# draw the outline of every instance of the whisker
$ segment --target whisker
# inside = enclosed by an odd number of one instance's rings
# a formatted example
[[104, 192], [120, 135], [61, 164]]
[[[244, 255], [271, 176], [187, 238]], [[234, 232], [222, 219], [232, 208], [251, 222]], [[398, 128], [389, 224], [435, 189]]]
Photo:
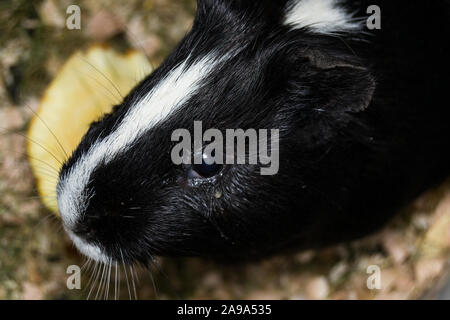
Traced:
[[60, 172], [59, 168], [56, 168], [54, 167], [50, 164], [42, 160], [32, 156], [28, 155], [28, 157], [36, 161], [46, 165], [49, 169], [53, 170], [54, 172], [55, 173], [59, 175]]
[[53, 214], [49, 213], [48, 212], [45, 216], [40, 219], [39, 220], [35, 225], [34, 228], [40, 227], [43, 224], [48, 221], [49, 221], [54, 218]]
[[159, 300], [159, 298], [157, 289], [154, 277], [153, 276], [151, 269], [149, 267], [145, 268], [148, 270], [152, 284], [154, 292], [155, 298]]
[[90, 264], [91, 264], [92, 260], [90, 257], [87, 257], [87, 259], [85, 259], [85, 261], [81, 268], [81, 271], [85, 271], [86, 268], [86, 270], [88, 269]]
[[[47, 176], [47, 177], [55, 179], [57, 181], [59, 179], [59, 175], [58, 175], [53, 172], [49, 171], [45, 168], [41, 167], [36, 167], [35, 172]], [[52, 179], [51, 181], [53, 181]]]
[[87, 60], [81, 57], [80, 58], [80, 59], [87, 63], [90, 66], [95, 70], [104, 78], [110, 83], [117, 92], [123, 101], [123, 96], [118, 88], [114, 83], [113, 81], [112, 81], [102, 72], [96, 67]]
[[22, 197], [19, 198], [22, 200], [33, 200], [50, 199], [55, 199], [56, 201], [57, 197], [58, 196], [53, 196], [49, 195], [45, 196], [41, 196], [37, 195], [39, 196]]
[[32, 139], [21, 133], [17, 132], [12, 132], [8, 131], [3, 128], [0, 128], [0, 130], [4, 130], [5, 132], [5, 134], [16, 134], [23, 137], [29, 141], [35, 144], [41, 148], [51, 156], [62, 166], [63, 166], [63, 163], [56, 157], [54, 153], [50, 152], [49, 149], [48, 149], [41, 144], [40, 144]]
[[136, 278], [136, 282], [139, 286], [139, 279], [137, 269], [136, 271], [137, 267], [136, 269], [134, 265], [133, 268], [133, 270]]
[[[161, 267], [158, 263], [156, 259], [151, 255], [150, 254], [150, 258], [149, 262], [154, 266], [158, 273], [159, 274], [163, 276], [167, 281], [167, 282], [171, 289], [173, 294], [175, 295], [177, 299], [181, 299], [180, 296], [177, 291], [172, 284], [169, 278], [166, 273], [165, 274]], [[147, 267], [150, 268], [148, 265]], [[150, 270], [152, 269], [148, 269]]]
[[[36, 161], [46, 166], [45, 168], [40, 166], [38, 168], [36, 165], [36, 168], [40, 169], [44, 169], [53, 175], [57, 176], [59, 180], [59, 170], [55, 169], [53, 166], [48, 163], [44, 161], [29, 155], [27, 155], [27, 157]], [[8, 159], [16, 162], [20, 162], [25, 161], [24, 159]], [[23, 156], [23, 154], [9, 150], [9, 152], [14, 153], [20, 156]], [[9, 160], [4, 159], [3, 161], [0, 161], [0, 164], [4, 163]]]
[[121, 276], [120, 265], [117, 261], [116, 263], [118, 268], [118, 285], [117, 290], [118, 288], [118, 294], [117, 292], [118, 299], [120, 299], [120, 295], [121, 283]]
[[[116, 96], [114, 93], [97, 79], [90, 75], [89, 74], [80, 72], [81, 73], [83, 77], [87, 77], [94, 81], [101, 87], [107, 91], [107, 93], [109, 93], [111, 98], [113, 99], [113, 103], [121, 103], [121, 98]], [[96, 104], [100, 113], [104, 114], [104, 111], [99, 104]], [[82, 81], [83, 86], [87, 89], [89, 90], [89, 86], [83, 82]]]
[[111, 259], [110, 257], [109, 261], [108, 278], [107, 283], [107, 287], [105, 295], [105, 300], [108, 300], [109, 294], [110, 284], [111, 268], [112, 264]]
[[83, 289], [83, 291], [86, 291], [86, 288], [89, 288], [94, 278], [95, 274], [97, 270], [98, 265], [97, 261], [93, 260], [93, 265], [90, 269], [89, 272], [90, 274], [89, 279], [86, 285]]
[[98, 288], [95, 298], [95, 300], [98, 300], [98, 297], [101, 290], [103, 286], [103, 282], [105, 274], [106, 266], [106, 264], [105, 263], [101, 263], [103, 264], [102, 273], [102, 274]]
[[54, 138], [61, 149], [64, 152], [65, 158], [66, 161], [69, 157], [66, 151], [60, 142], [60, 141], [49, 127], [45, 121], [40, 117], [38, 113], [33, 110], [29, 105], [25, 103], [24, 105], [41, 121], [50, 133]]
[[114, 300], [118, 300], [117, 288], [118, 286], [118, 274], [117, 261], [115, 261], [115, 274], [114, 291]]
[[129, 269], [131, 277], [133, 290], [134, 295], [134, 299], [137, 300], [137, 294], [135, 281], [133, 269], [132, 265], [129, 265]]
[[131, 299], [131, 292], [128, 278], [127, 273], [127, 272], [124, 259], [122, 250], [120, 247], [120, 250], [122, 261], [123, 266], [126, 280], [129, 296], [130, 301]]
[[89, 299], [94, 288], [95, 284], [97, 281], [99, 274], [99, 265], [98, 261], [95, 261], [95, 265], [94, 270], [92, 274], [91, 279], [93, 279], [92, 283], [91, 284], [89, 292], [86, 299], [89, 300]]

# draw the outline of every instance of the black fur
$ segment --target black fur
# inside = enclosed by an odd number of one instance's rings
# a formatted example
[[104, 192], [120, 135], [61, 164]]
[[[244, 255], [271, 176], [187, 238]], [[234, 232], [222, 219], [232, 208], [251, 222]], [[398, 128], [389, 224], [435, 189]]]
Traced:
[[[61, 170], [62, 177], [97, 139], [112, 132], [133, 103], [143, 96], [175, 66], [189, 57], [191, 64], [213, 50], [220, 56], [240, 50], [238, 54], [218, 67], [205, 82], [201, 90], [179, 110], [150, 130], [128, 151], [94, 171], [90, 185], [95, 194], [75, 231], [87, 240], [100, 246], [112, 258], [121, 259], [120, 248], [126, 260], [146, 261], [151, 255], [180, 255], [248, 259], [259, 258], [293, 247], [303, 248], [327, 245], [360, 237], [378, 229], [403, 205], [448, 176], [450, 153], [448, 116], [449, 36], [449, 1], [348, 1], [350, 9], [359, 11], [359, 16], [365, 17], [368, 5], [378, 4], [382, 11], [382, 29], [359, 34], [317, 35], [306, 30], [291, 30], [280, 22], [288, 1], [200, 0], [193, 29], [159, 68], [132, 91], [123, 103], [101, 121], [93, 125], [74, 154]], [[192, 129], [194, 120], [202, 120], [204, 128], [235, 129], [280, 128], [280, 172], [274, 176], [260, 176], [258, 166], [245, 165], [225, 166], [220, 175], [194, 184], [189, 182], [184, 167], [174, 165], [170, 158], [172, 130], [180, 128]], [[214, 196], [218, 190], [222, 197]]]

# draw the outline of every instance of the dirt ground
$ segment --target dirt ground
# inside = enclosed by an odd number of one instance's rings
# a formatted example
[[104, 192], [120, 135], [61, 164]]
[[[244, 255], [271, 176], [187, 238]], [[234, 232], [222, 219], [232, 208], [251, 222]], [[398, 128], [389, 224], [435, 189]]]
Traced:
[[[43, 91], [67, 58], [77, 50], [101, 42], [107, 42], [119, 48], [135, 48], [146, 53], [154, 66], [158, 65], [191, 26], [196, 2], [192, 0], [105, 0], [97, 1], [9, 0], [0, 2], [0, 264], [0, 299], [84, 299], [107, 298], [114, 298], [116, 279], [121, 292], [117, 294], [120, 298], [163, 299], [179, 298], [200, 299], [408, 299], [426, 297], [439, 297], [440, 287], [445, 284], [450, 258], [450, 183], [429, 192], [412, 204], [381, 232], [368, 238], [352, 243], [318, 251], [310, 251], [276, 257], [262, 262], [246, 265], [222, 265], [199, 259], [160, 259], [148, 270], [141, 268], [132, 269], [121, 266], [117, 273], [113, 269], [107, 286], [109, 270], [89, 265], [82, 269], [82, 290], [69, 290], [66, 284], [68, 277], [67, 268], [72, 265], [83, 266], [85, 259], [78, 254], [63, 232], [60, 221], [41, 205], [27, 160], [25, 132]], [[81, 30], [68, 30], [66, 26], [66, 8], [74, 3], [81, 8]], [[381, 288], [367, 288], [374, 266], [381, 271]]]

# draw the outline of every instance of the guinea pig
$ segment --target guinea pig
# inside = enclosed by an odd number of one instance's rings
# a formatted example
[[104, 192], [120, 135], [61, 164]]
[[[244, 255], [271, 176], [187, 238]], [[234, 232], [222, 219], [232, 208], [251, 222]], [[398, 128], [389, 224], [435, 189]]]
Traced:
[[[197, 11], [192, 29], [159, 67], [132, 90], [112, 112], [93, 124], [60, 172], [57, 190], [58, 205], [65, 230], [81, 252], [97, 261], [146, 262], [154, 256], [194, 256], [232, 261], [263, 258], [287, 250], [321, 247], [362, 237], [382, 227], [403, 205], [448, 176], [450, 155], [448, 106], [449, 46], [449, 1], [423, 1], [419, 4], [408, 1], [378, 1], [380, 28], [368, 29], [369, 7], [375, 1], [302, 0], [198, 0]], [[176, 129], [195, 135], [195, 125], [198, 121], [205, 129], [215, 129], [225, 134], [227, 130], [276, 130], [259, 147], [280, 158], [274, 174], [260, 174], [267, 162], [230, 164], [204, 158], [204, 146], [182, 154], [186, 159], [200, 153], [200, 161], [174, 163], [172, 155], [180, 140], [172, 139]], [[246, 157], [251, 156], [249, 143], [246, 139]]]

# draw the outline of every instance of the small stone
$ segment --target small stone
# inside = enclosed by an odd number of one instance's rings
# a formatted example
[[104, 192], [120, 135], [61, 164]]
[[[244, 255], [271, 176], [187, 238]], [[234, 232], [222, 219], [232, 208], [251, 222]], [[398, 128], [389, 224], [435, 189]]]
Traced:
[[45, 64], [46, 69], [47, 73], [53, 77], [54, 77], [61, 68], [62, 66], [62, 61], [56, 57], [54, 56], [50, 56], [47, 60]]
[[358, 259], [356, 263], [357, 265], [357, 270], [362, 271], [360, 272], [366, 273], [368, 267], [374, 265], [378, 266], [382, 266], [386, 264], [386, 257], [380, 254], [374, 254], [370, 256], [365, 256], [361, 255]]
[[428, 229], [429, 225], [428, 219], [427, 215], [423, 213], [418, 213], [420, 214], [416, 214], [413, 218], [413, 224], [415, 228], [419, 231], [424, 231]]
[[392, 301], [401, 300], [407, 300], [410, 298], [410, 294], [409, 293], [399, 292], [391, 292], [387, 293], [383, 293], [376, 295], [375, 300], [388, 300]]
[[389, 268], [391, 269], [382, 269], [380, 274], [381, 278], [381, 286], [380, 290], [384, 293], [391, 292], [394, 287], [395, 289], [395, 284], [397, 276], [397, 271], [393, 268]]
[[126, 35], [128, 40], [136, 49], [140, 50], [144, 50], [145, 54], [150, 57], [154, 56], [157, 51], [161, 48], [161, 41], [159, 37], [154, 34], [150, 33], [145, 27], [147, 23], [143, 20], [141, 16], [133, 17], [127, 25]]
[[25, 220], [23, 218], [11, 213], [7, 212], [2, 212], [0, 215], [0, 226], [3, 225], [12, 225], [19, 226], [24, 224], [25, 222]]
[[411, 250], [409, 244], [405, 241], [405, 237], [400, 236], [399, 233], [387, 232], [383, 239], [383, 245], [385, 249], [389, 254], [393, 261], [398, 265], [403, 263], [407, 258], [410, 254]]
[[41, 206], [41, 203], [38, 201], [40, 200], [29, 200], [31, 201], [21, 202], [19, 206], [19, 210], [23, 215], [32, 216], [37, 215], [38, 211]]
[[261, 291], [263, 290], [254, 292], [249, 296], [248, 300], [278, 300], [280, 299], [280, 295], [275, 292]]
[[19, 108], [11, 107], [7, 107], [5, 108], [0, 108], [0, 117], [1, 121], [0, 134], [3, 134], [5, 130], [6, 131], [14, 130], [19, 129], [24, 126], [24, 120], [21, 114], [18, 109]]
[[25, 282], [23, 285], [23, 299], [26, 300], [42, 300], [44, 299], [44, 295], [41, 289], [37, 286], [29, 282]]
[[290, 300], [298, 301], [307, 300], [306, 296], [300, 294], [296, 294], [298, 295], [295, 295], [291, 297], [290, 296]]
[[94, 15], [90, 20], [87, 29], [87, 33], [93, 38], [97, 40], [105, 40], [112, 37], [117, 34], [123, 31], [123, 25], [115, 15], [107, 11], [101, 11]]
[[28, 277], [31, 283], [36, 284], [38, 284], [42, 282], [42, 278], [38, 271], [38, 268], [36, 264], [36, 261], [31, 259], [27, 261], [27, 271]]
[[436, 218], [434, 219], [439, 219], [440, 217], [449, 215], [450, 211], [450, 192], [448, 192], [445, 196], [439, 203], [436, 209]]
[[41, 19], [44, 23], [44, 24], [55, 27], [59, 28], [63, 28], [65, 26], [65, 22], [66, 20], [64, 15], [62, 9], [58, 7], [58, 6], [54, 0], [45, 0], [41, 6], [39, 11]]
[[418, 262], [415, 266], [415, 278], [418, 284], [425, 284], [425, 282], [433, 279], [440, 275], [443, 269], [445, 264], [444, 260], [440, 259], [430, 259], [426, 260], [422, 260]]
[[302, 252], [296, 256], [296, 260], [301, 264], [306, 264], [312, 261], [315, 255], [315, 252], [311, 250], [306, 251]]
[[329, 294], [329, 286], [327, 281], [325, 277], [317, 277], [311, 280], [310, 280], [306, 287], [306, 293], [309, 299], [318, 300], [322, 300], [326, 298]]
[[142, 47], [143, 48], [145, 53], [150, 57], [154, 56], [158, 51], [161, 47], [161, 42], [160, 38], [155, 35], [150, 35], [146, 37], [140, 42], [140, 47]]
[[330, 282], [334, 284], [335, 283], [339, 282], [346, 273], [348, 270], [348, 265], [344, 262], [338, 262], [330, 271], [329, 276]]
[[330, 298], [333, 300], [358, 300], [358, 296], [357, 292], [353, 291], [343, 290], [342, 290], [335, 292]]
[[203, 286], [208, 289], [211, 289], [219, 287], [222, 283], [222, 280], [219, 274], [215, 272], [211, 272], [206, 275], [205, 276], [202, 281], [203, 282]]

